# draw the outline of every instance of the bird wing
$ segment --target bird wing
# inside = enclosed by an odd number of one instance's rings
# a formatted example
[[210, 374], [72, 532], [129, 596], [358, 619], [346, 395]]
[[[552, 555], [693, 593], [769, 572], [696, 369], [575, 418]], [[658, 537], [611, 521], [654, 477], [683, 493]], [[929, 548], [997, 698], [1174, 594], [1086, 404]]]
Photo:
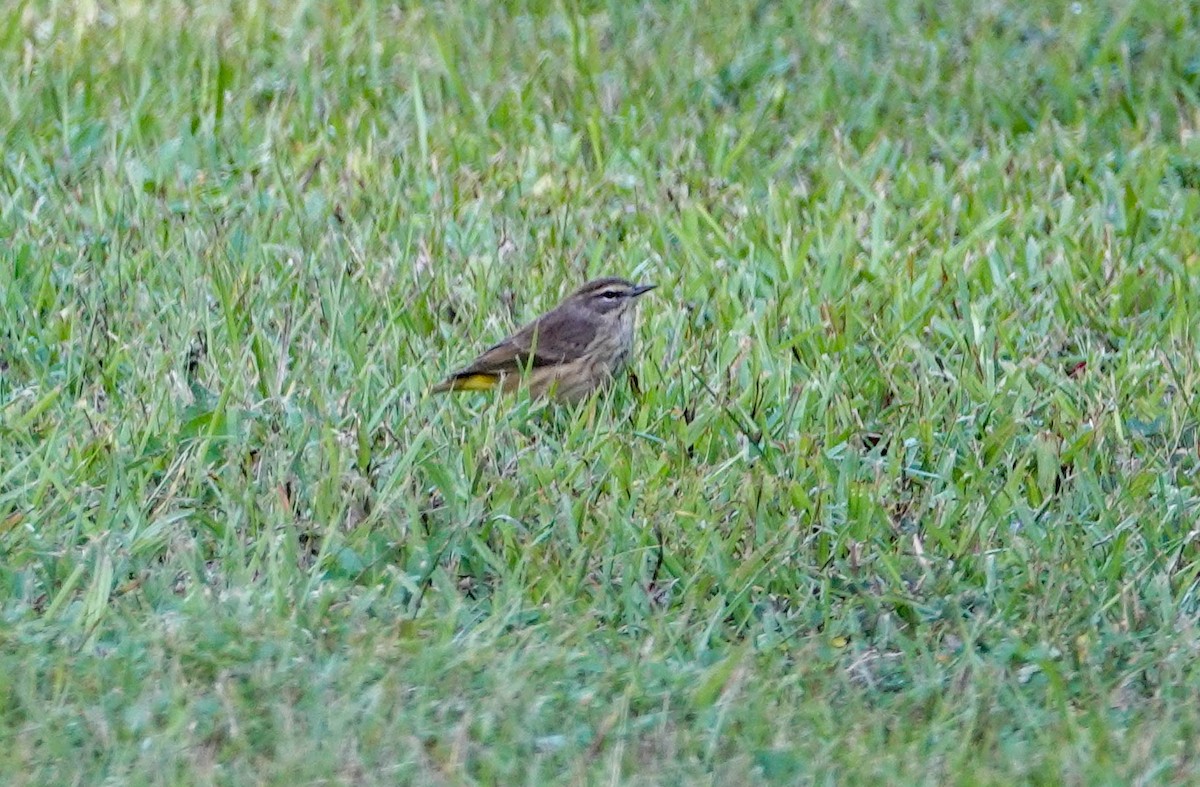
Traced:
[[580, 357], [596, 338], [599, 321], [591, 314], [577, 310], [569, 314], [565, 310], [557, 309], [546, 314], [480, 354], [471, 364], [451, 376], [457, 378], [481, 374], [494, 375], [519, 372], [531, 366], [535, 368], [562, 363]]

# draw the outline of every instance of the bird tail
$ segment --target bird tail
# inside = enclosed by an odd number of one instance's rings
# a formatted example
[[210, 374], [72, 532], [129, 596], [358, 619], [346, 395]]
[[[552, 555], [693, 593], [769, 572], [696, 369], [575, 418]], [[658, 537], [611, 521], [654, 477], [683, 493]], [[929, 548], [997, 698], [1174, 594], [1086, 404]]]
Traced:
[[481, 391], [493, 389], [499, 380], [499, 375], [484, 373], [473, 373], [460, 376], [451, 377], [436, 385], [432, 389], [433, 394], [453, 391]]

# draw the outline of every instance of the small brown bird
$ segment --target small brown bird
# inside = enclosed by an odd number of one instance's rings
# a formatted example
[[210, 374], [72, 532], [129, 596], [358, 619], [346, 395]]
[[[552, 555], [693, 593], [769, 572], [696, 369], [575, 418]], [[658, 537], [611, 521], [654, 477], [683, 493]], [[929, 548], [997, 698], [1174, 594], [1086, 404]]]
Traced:
[[433, 392], [486, 390], [498, 387], [507, 392], [514, 390], [524, 381], [534, 396], [552, 395], [561, 402], [576, 403], [611, 379], [625, 365], [633, 345], [636, 304], [638, 297], [656, 287], [651, 284], [635, 284], [622, 278], [606, 277], [587, 282], [556, 307], [482, 353], [469, 365], [455, 372], [433, 388]]

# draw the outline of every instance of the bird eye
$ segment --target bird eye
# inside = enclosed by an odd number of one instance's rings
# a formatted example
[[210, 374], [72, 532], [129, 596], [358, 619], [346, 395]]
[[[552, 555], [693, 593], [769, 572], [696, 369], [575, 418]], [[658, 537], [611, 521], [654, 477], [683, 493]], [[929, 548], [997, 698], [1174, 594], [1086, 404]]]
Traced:
[[611, 290], [600, 293], [601, 297], [610, 300], [614, 300], [621, 297], [621, 292]]

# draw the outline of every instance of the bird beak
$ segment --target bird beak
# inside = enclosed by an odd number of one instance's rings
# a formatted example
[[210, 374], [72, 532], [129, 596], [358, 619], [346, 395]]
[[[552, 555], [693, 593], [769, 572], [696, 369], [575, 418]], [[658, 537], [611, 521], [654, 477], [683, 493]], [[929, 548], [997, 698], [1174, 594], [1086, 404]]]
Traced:
[[637, 297], [657, 287], [657, 284], [638, 284], [628, 291], [628, 297]]

